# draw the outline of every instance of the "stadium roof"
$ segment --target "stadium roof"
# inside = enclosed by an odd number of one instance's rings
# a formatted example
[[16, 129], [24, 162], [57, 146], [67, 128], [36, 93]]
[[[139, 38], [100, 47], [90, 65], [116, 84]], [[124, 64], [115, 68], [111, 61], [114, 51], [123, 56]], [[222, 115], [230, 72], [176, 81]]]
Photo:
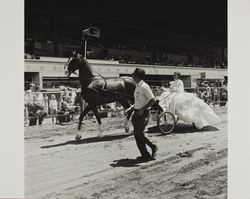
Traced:
[[[58, 16], [59, 20], [68, 19], [72, 21], [83, 20], [95, 23], [100, 23], [110, 25], [114, 25], [126, 27], [132, 26], [176, 33], [182, 33], [212, 38], [216, 40], [227, 39], [227, 0], [153, 0], [155, 1], [127, 0], [74, 0], [69, 1], [67, 0], [25, 0], [25, 22], [31, 26], [36, 23], [37, 16], [47, 16], [44, 20], [49, 20], [48, 16], [54, 16]], [[26, 26], [28, 32], [30, 30], [28, 26]], [[61, 26], [64, 26], [63, 22], [61, 22]]]

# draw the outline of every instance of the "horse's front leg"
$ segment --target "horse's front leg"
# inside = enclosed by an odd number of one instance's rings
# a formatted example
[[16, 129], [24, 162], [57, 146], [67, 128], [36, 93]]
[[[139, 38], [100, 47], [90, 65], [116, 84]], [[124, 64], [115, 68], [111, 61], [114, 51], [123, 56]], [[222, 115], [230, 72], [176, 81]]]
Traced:
[[79, 119], [78, 130], [81, 130], [81, 127], [83, 119], [86, 115], [91, 109], [91, 106], [87, 105], [88, 106], [84, 109], [85, 110], [81, 112]]
[[[85, 111], [82, 111], [79, 118], [78, 128], [79, 132], [81, 129], [82, 121], [86, 114], [90, 111], [91, 108], [88, 104], [87, 107], [83, 110]], [[81, 139], [82, 136], [78, 133], [77, 134], [75, 138], [77, 141]]]
[[103, 132], [103, 129], [100, 116], [99, 112], [96, 106], [93, 108], [92, 107], [92, 111], [93, 111], [98, 123], [99, 127], [99, 132], [98, 137], [102, 137], [103, 135], [102, 130]]

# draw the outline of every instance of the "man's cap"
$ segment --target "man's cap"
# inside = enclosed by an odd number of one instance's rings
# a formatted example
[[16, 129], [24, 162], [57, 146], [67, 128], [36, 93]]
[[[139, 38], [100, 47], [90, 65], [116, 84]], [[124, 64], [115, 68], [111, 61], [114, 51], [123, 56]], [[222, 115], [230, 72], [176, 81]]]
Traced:
[[141, 79], [143, 79], [145, 75], [145, 70], [141, 68], [136, 68], [132, 74], [132, 76], [136, 76], [140, 78]]
[[31, 86], [35, 87], [35, 84], [34, 83], [30, 83], [29, 85], [31, 88]]

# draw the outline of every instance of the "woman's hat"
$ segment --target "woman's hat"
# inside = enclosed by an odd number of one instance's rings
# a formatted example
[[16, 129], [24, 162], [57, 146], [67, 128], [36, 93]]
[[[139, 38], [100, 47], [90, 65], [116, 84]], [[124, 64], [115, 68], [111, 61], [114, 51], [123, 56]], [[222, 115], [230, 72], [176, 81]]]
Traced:
[[181, 77], [181, 73], [179, 72], [174, 72], [174, 75], [176, 75], [180, 78]]

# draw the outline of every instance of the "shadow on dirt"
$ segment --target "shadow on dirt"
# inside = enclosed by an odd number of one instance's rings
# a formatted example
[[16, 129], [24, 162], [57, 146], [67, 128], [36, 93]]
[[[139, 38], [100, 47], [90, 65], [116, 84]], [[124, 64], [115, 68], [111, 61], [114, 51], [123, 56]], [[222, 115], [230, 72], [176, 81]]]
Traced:
[[[127, 159], [114, 160], [113, 163], [110, 164], [110, 166], [115, 167], [137, 167], [142, 166], [138, 164], [140, 163], [142, 163], [149, 162], [147, 161], [144, 161], [136, 159], [131, 159], [125, 158]], [[151, 161], [153, 160], [148, 160]]]
[[129, 137], [131, 135], [129, 134], [116, 135], [118, 134], [114, 135], [107, 135], [103, 137], [92, 137], [84, 139], [78, 140], [80, 141], [73, 140], [62, 143], [52, 145], [42, 146], [40, 147], [43, 148], [47, 148], [58, 147], [68, 145], [72, 145], [85, 144], [101, 142], [117, 140]]
[[[178, 134], [195, 133], [200, 132], [215, 131], [219, 131], [219, 129], [213, 126], [208, 126], [201, 128], [203, 129], [198, 129], [194, 127], [193, 126], [188, 124], [180, 123], [181, 124], [177, 124], [171, 134]], [[154, 134], [159, 134], [159, 136], [165, 134], [161, 134], [159, 129], [158, 126], [154, 126], [147, 129], [149, 130], [145, 133]]]

